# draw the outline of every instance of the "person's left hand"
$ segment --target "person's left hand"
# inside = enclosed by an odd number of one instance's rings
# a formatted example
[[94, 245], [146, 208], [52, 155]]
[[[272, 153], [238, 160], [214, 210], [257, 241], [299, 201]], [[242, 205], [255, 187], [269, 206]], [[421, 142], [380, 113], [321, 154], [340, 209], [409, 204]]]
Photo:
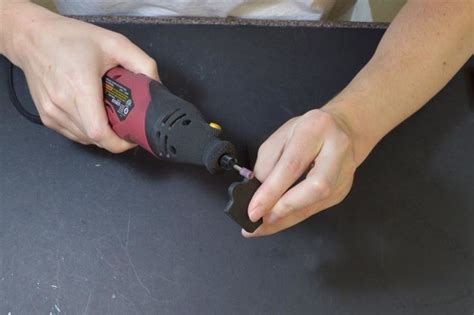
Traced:
[[[263, 224], [252, 234], [242, 230], [242, 234], [246, 237], [262, 236], [272, 234], [293, 226], [318, 212], [335, 205], [343, 200], [350, 190], [357, 165], [354, 156], [353, 141], [348, 126], [338, 117], [323, 110], [312, 110], [301, 116], [291, 119], [281, 127], [265, 142], [260, 147], [255, 168], [255, 175], [263, 183], [255, 194], [249, 206], [249, 215], [252, 221], [257, 221], [263, 217]], [[305, 179], [292, 188], [292, 185], [307, 172]]]

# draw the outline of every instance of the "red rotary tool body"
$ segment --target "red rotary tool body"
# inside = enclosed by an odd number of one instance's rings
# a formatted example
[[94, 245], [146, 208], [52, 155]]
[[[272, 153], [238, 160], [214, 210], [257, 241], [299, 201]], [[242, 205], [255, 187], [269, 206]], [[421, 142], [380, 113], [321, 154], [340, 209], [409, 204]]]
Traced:
[[235, 157], [235, 148], [230, 142], [221, 140], [219, 136], [221, 129], [219, 125], [206, 122], [197, 108], [190, 103], [174, 95], [160, 83], [142, 74], [135, 74], [121, 67], [116, 67], [107, 72], [103, 79], [104, 87], [104, 99], [110, 124], [115, 132], [122, 138], [136, 143], [159, 158], [170, 161], [199, 165], [204, 165], [211, 174], [223, 169], [230, 170], [238, 167]]

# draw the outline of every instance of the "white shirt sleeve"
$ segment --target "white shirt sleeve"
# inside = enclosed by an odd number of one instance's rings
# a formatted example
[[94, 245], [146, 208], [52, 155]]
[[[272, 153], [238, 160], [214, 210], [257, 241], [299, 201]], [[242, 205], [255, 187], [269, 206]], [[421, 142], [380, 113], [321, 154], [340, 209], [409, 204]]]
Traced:
[[194, 16], [217, 17], [225, 17], [230, 16], [243, 18], [260, 19], [319, 20], [325, 11], [331, 8], [335, 0], [119, 0], [54, 0], [59, 11], [64, 14], [79, 15], [123, 15], [146, 16]]

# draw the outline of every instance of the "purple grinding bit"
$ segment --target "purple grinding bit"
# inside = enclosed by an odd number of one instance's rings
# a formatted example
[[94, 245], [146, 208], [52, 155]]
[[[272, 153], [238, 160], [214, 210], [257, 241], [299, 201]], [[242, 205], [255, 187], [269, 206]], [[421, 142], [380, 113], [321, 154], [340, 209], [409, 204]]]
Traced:
[[250, 170], [237, 164], [237, 159], [230, 155], [226, 154], [224, 154], [220, 159], [219, 164], [222, 168], [223, 169], [228, 171], [233, 169], [239, 172], [240, 175], [245, 178], [250, 180], [254, 178], [254, 173]]
[[241, 176], [250, 180], [254, 178], [254, 173], [250, 170], [244, 167], [238, 166], [240, 165], [235, 164], [233, 167], [234, 169], [238, 171]]

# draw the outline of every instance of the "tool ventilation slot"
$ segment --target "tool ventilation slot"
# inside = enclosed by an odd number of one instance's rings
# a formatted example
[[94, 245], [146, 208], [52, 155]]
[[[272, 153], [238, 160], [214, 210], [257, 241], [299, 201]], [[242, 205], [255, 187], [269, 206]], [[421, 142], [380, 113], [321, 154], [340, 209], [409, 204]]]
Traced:
[[168, 141], [168, 137], [166, 134], [162, 133], [159, 131], [158, 133], [157, 131], [158, 147], [158, 155], [161, 157], [166, 156], [164, 157], [169, 157], [168, 154], [167, 145]]
[[185, 114], [181, 114], [172, 121], [171, 122], [169, 125], [169, 129], [170, 129], [180, 120], [187, 115]]
[[173, 156], [175, 156], [177, 152], [175, 147], [174, 146], [170, 146], [170, 151]]
[[169, 136], [165, 135], [164, 140], [164, 153], [166, 157], [169, 157], [168, 150], [168, 137]]
[[[161, 126], [166, 127], [170, 130], [177, 125], [180, 124], [183, 126], [187, 126], [191, 124], [191, 119], [184, 119], [187, 115], [186, 113], [182, 112], [180, 108], [178, 108], [166, 114], [161, 121]], [[157, 132], [158, 146], [158, 153], [160, 157], [170, 158], [177, 155], [176, 147], [172, 145], [169, 141], [168, 136], [165, 129], [161, 127], [161, 131]]]
[[160, 157], [163, 156], [162, 139], [162, 135], [160, 131], [157, 132], [157, 137], [159, 146], [158, 147], [159, 151], [158, 154]]
[[169, 113], [164, 117], [162, 121], [162, 125], [166, 125], [167, 123], [173, 115], [180, 111], [180, 109], [179, 108]]

